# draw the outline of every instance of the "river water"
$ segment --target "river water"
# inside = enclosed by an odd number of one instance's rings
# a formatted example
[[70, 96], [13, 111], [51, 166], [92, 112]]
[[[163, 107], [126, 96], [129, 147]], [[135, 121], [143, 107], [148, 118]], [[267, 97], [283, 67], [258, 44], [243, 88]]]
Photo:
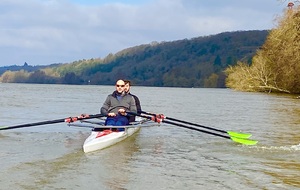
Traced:
[[[144, 128], [137, 134], [116, 145], [103, 150], [85, 154], [82, 150], [83, 141], [90, 135], [90, 129], [69, 127], [63, 123], [0, 131], [0, 189], [30, 190], [35, 189], [64, 189], [145, 190], [178, 189], [182, 190], [205, 189], [262, 189], [266, 190], [281, 189], [300, 189], [300, 100], [293, 96], [238, 92], [227, 89], [173, 88], [139, 87], [132, 87], [132, 93], [139, 96], [144, 111], [162, 113], [167, 116], [219, 129], [251, 133], [252, 138], [260, 142], [254, 146], [248, 146], [237, 144], [230, 140], [165, 124], [156, 127]], [[2, 84], [0, 86], [0, 126], [6, 126], [66, 118], [70, 116], [77, 116], [83, 113], [97, 114], [107, 95], [114, 90], [114, 86], [92, 86], [13, 84]]]

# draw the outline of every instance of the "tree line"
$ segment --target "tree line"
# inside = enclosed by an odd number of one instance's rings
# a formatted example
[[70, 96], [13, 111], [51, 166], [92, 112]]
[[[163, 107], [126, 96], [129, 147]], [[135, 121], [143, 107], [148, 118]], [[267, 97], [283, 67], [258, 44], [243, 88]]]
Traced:
[[168, 42], [154, 42], [125, 49], [115, 54], [110, 54], [103, 58], [94, 58], [86, 60], [80, 60], [70, 63], [53, 65], [32, 71], [26, 70], [26, 67], [20, 67], [18, 71], [8, 70], [0, 76], [0, 82], [9, 82], [55, 84], [84, 84], [107, 85], [114, 84], [117, 78], [122, 78], [131, 80], [134, 85], [149, 86], [188, 87], [225, 87], [225, 75], [224, 70], [229, 66], [236, 65], [237, 61], [242, 61], [250, 65], [252, 58], [256, 52], [264, 43], [269, 31], [257, 31], [245, 31], [225, 32], [220, 34], [180, 40]]

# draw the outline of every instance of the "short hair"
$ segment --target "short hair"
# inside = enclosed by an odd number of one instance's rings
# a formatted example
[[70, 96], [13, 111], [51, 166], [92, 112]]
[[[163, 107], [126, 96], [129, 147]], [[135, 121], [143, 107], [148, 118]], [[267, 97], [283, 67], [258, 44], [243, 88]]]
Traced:
[[129, 80], [123, 80], [125, 84], [129, 84], [130, 87], [131, 85], [131, 81]]

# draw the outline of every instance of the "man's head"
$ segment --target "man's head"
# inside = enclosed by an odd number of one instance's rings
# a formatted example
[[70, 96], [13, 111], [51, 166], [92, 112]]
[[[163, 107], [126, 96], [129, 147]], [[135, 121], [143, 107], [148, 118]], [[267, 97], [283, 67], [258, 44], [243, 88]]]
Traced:
[[124, 91], [125, 83], [123, 80], [118, 80], [116, 83], [116, 90], [118, 93], [122, 93]]
[[128, 80], [124, 80], [125, 85], [124, 89], [125, 93], [129, 93], [131, 84], [132, 83]]

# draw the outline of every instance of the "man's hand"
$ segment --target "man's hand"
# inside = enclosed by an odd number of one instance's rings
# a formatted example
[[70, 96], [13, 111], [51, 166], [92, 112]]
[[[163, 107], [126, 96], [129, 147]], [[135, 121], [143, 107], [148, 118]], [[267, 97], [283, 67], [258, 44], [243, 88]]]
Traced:
[[125, 109], [122, 108], [118, 110], [119, 113], [124, 116], [126, 115], [126, 113]]
[[107, 116], [114, 117], [116, 116], [116, 114], [112, 112], [107, 114], [109, 115]]

